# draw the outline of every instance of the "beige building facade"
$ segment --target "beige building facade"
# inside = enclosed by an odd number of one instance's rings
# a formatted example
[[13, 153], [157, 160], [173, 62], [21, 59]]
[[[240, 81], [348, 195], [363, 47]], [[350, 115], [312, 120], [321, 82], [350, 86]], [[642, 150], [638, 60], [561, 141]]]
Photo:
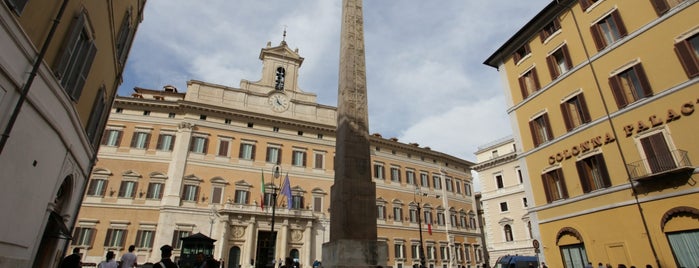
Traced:
[[516, 144], [523, 151], [516, 158], [524, 160], [523, 175], [531, 179], [532, 206], [529, 210], [537, 219], [543, 256], [551, 267], [583, 267], [586, 263], [634, 266], [671, 267], [696, 267], [699, 254], [699, 212], [696, 159], [699, 155], [695, 138], [699, 85], [699, 5], [695, 0], [675, 1], [554, 0], [485, 61], [487, 65], [497, 68], [502, 75]]
[[524, 177], [520, 166], [522, 161], [517, 159], [518, 152], [513, 137], [506, 137], [481, 146], [476, 154], [478, 164], [473, 168], [478, 172], [481, 189], [481, 202], [483, 211], [485, 239], [486, 239], [490, 266], [494, 267], [499, 257], [511, 255], [535, 256], [536, 253], [532, 245], [534, 237], [532, 227], [536, 225], [528, 211], [531, 198], [526, 195], [525, 190], [529, 185], [529, 179]]
[[[238, 88], [190, 80], [185, 93], [167, 85], [161, 90], [137, 88], [131, 97], [117, 97], [107, 125], [97, 164], [94, 169], [74, 233], [76, 238], [72, 246], [86, 249], [85, 262], [97, 262], [107, 250], [115, 250], [120, 257], [129, 245], [135, 245], [139, 263], [158, 261], [162, 244], [173, 244], [175, 260], [182, 254], [180, 238], [199, 233], [216, 239], [213, 258], [223, 260], [225, 267], [260, 267], [287, 256], [295, 257], [303, 266], [309, 266], [316, 260], [322, 261], [322, 245], [329, 240], [330, 192], [334, 176], [336, 107], [318, 104], [315, 94], [304, 91], [298, 87], [299, 70], [304, 60], [295, 49], [291, 50], [283, 40], [278, 46], [268, 45], [261, 50], [262, 74], [258, 81], [242, 80]], [[423, 234], [427, 263], [432, 267], [475, 267], [482, 264], [482, 249], [476, 222], [472, 192], [471, 162], [423, 147], [374, 134], [370, 136], [373, 180], [376, 184], [378, 239], [387, 242], [389, 255], [388, 264], [394, 267], [406, 267], [419, 263], [418, 249], [420, 235], [417, 220], [417, 207], [422, 209]], [[275, 211], [271, 208], [274, 190], [279, 194]], [[285, 195], [282, 186], [288, 175], [289, 189]], [[268, 240], [272, 231], [277, 234], [275, 242]]]
[[145, 0], [92, 1], [4, 0], [0, 4], [0, 133], [0, 178], [7, 187], [0, 189], [0, 205], [3, 216], [0, 221], [0, 266], [7, 267], [56, 267], [68, 246], [83, 195], [96, 157], [101, 135], [105, 125], [111, 104], [122, 81], [122, 76], [133, 38], [142, 19]]

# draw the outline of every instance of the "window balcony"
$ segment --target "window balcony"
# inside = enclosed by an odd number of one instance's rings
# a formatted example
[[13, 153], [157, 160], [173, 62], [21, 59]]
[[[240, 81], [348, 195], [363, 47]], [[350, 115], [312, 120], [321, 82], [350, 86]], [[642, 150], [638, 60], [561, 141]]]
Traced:
[[688, 156], [687, 151], [681, 150], [675, 150], [665, 154], [659, 154], [627, 164], [627, 168], [630, 174], [632, 180], [641, 181], [651, 180], [657, 178], [664, 178], [671, 177], [683, 174], [686, 175], [691, 175], [694, 169]]

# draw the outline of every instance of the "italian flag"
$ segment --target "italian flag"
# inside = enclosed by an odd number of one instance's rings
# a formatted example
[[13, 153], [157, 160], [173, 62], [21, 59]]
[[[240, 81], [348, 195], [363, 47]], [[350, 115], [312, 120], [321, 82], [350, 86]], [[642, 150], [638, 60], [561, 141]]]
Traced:
[[260, 207], [261, 205], [261, 210], [264, 210], [265, 186], [264, 176], [264, 172], [262, 168], [261, 170], [261, 198]]

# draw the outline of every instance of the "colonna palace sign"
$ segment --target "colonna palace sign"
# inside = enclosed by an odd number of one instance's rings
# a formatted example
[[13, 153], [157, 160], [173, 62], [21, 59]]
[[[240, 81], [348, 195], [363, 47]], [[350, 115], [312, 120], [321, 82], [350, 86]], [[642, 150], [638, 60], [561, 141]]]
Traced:
[[[695, 110], [695, 104], [699, 104], [699, 98], [695, 101], [690, 101], [682, 104], [679, 109], [679, 112], [672, 108], [669, 108], [665, 114], [660, 116], [653, 114], [649, 116], [647, 120], [639, 120], [635, 123], [627, 124], [623, 128], [626, 137], [631, 137], [634, 133], [638, 134], [652, 128], [671, 123], [685, 116], [689, 116], [693, 114]], [[559, 163], [572, 157], [591, 150], [616, 141], [616, 138], [609, 132], [603, 135], [605, 136], [600, 135], [584, 141], [567, 149], [565, 149], [555, 154], [548, 157], [548, 163], [552, 165], [558, 162]]]

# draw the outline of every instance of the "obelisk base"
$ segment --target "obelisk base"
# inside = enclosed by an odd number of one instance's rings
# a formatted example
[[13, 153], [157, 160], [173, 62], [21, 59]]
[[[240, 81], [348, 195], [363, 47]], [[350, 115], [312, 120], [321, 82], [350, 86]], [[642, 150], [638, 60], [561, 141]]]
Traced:
[[322, 261], [323, 267], [328, 267], [332, 268], [339, 267], [370, 267], [375, 268], [380, 266], [386, 268], [388, 256], [387, 248], [387, 243], [383, 241], [355, 240], [349, 240], [348, 239], [329, 242], [323, 244], [323, 257]]

